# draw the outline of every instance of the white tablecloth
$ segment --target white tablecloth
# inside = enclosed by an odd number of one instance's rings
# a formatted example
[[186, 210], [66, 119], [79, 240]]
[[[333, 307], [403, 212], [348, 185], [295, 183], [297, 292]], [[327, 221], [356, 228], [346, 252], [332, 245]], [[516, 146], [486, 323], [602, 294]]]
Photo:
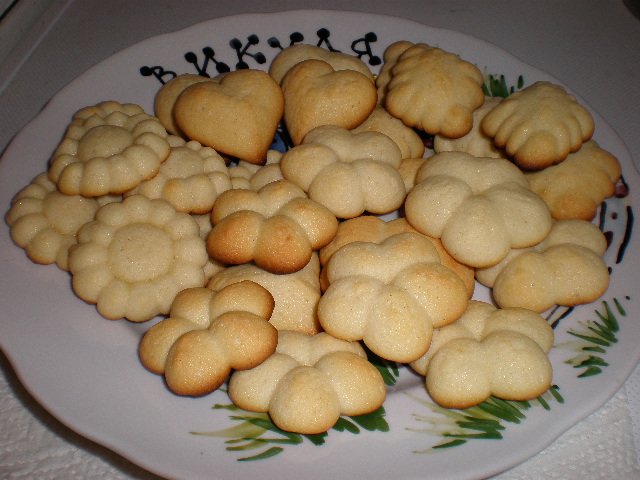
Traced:
[[[268, 12], [306, 8], [343, 9], [399, 16], [434, 26], [458, 30], [493, 43], [507, 50], [527, 63], [546, 71], [568, 85], [606, 119], [627, 145], [637, 166], [640, 161], [640, 22], [629, 13], [622, 0], [521, 1], [517, 0], [468, 1], [456, 0], [383, 1], [373, 0], [278, 1], [140, 0], [51, 0], [41, 3], [29, 16], [19, 12], [29, 0], [21, 0], [0, 24], [0, 42], [12, 41], [14, 47], [0, 63], [0, 149], [4, 149], [15, 133], [34, 117], [52, 95], [82, 72], [121, 49], [156, 34], [173, 31], [207, 19], [246, 12]], [[74, 478], [147, 479], [157, 478], [114, 453], [81, 437], [60, 423], [35, 402], [21, 385], [5, 357], [0, 355], [0, 479], [70, 479]], [[640, 479], [640, 367], [636, 369], [624, 386], [600, 409], [568, 431], [540, 454], [496, 478], [502, 479], [594, 479], [599, 478]]]

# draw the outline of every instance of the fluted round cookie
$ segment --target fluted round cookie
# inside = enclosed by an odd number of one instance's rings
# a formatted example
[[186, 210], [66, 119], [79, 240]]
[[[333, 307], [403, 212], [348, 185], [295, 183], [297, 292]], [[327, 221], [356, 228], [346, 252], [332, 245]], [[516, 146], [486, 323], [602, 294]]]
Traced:
[[68, 252], [70, 247], [76, 243], [76, 234], [82, 226], [92, 220], [100, 205], [98, 200], [77, 195], [64, 195], [57, 190], [55, 184], [49, 180], [46, 173], [42, 173], [33, 179], [31, 183], [18, 192], [12, 200], [11, 207], [5, 216], [13, 241], [24, 250], [27, 255], [33, 262], [41, 264], [55, 264], [63, 270], [68, 270]]
[[202, 145], [196, 141], [185, 141], [179, 137], [172, 135], [168, 138], [171, 148], [169, 156], [161, 166], [159, 172], [151, 179], [145, 181], [125, 194], [125, 196], [141, 194], [151, 199], [161, 198], [167, 201], [179, 211], [196, 214], [203, 214], [211, 211], [215, 201], [221, 193], [232, 188], [229, 172], [224, 159], [213, 149]]
[[157, 118], [145, 113], [141, 107], [134, 104], [124, 104], [114, 101], [106, 101], [92, 106], [86, 107], [76, 112], [50, 162], [48, 175], [62, 193], [69, 195], [79, 194], [89, 197], [123, 193], [135, 187], [143, 181], [156, 175], [162, 162], [168, 157], [170, 149], [165, 129]]
[[203, 268], [207, 261], [206, 245], [200, 236], [198, 224], [189, 214], [178, 212], [167, 202], [159, 199], [151, 200], [141, 195], [135, 195], [118, 202], [107, 204], [98, 210], [94, 220], [84, 225], [77, 234], [78, 243], [69, 251], [69, 270], [72, 275], [72, 286], [75, 293], [86, 302], [96, 305], [99, 313], [109, 320], [124, 318], [136, 322], [146, 321], [157, 315], [167, 313], [176, 294], [185, 288], [203, 286], [205, 281]]

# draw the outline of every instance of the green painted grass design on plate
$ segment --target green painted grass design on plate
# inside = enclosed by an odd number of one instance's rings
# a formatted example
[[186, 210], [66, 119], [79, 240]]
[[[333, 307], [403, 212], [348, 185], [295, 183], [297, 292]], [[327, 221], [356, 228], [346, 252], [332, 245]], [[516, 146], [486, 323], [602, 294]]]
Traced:
[[[320, 434], [309, 435], [287, 432], [274, 425], [267, 413], [250, 412], [240, 409], [232, 404], [215, 404], [212, 409], [234, 412], [228, 417], [237, 424], [225, 429], [205, 432], [191, 432], [192, 434], [211, 437], [226, 438], [226, 450], [233, 452], [254, 453], [238, 458], [241, 462], [263, 460], [276, 456], [284, 451], [284, 447], [294, 445], [300, 445], [306, 440], [315, 446], [324, 445], [329, 432], [324, 432]], [[350, 417], [345, 416], [341, 417], [331, 430], [359, 434], [362, 430], [388, 432], [389, 426], [385, 418], [385, 411], [383, 406], [377, 410], [368, 414]]]
[[609, 365], [605, 358], [606, 350], [618, 341], [617, 335], [620, 327], [617, 315], [626, 316], [626, 312], [619, 300], [614, 297], [613, 306], [607, 301], [602, 302], [603, 309], [595, 311], [597, 318], [579, 322], [578, 326], [568, 329], [567, 333], [573, 336], [577, 340], [559, 345], [577, 352], [578, 353], [564, 362], [583, 371], [577, 376], [581, 378], [593, 376], [602, 373], [603, 369]]
[[366, 350], [367, 358], [378, 370], [382, 376], [385, 385], [390, 386], [395, 385], [400, 375], [400, 365], [396, 362], [384, 359], [367, 349]]
[[521, 89], [524, 85], [524, 79], [522, 75], [518, 76], [515, 86], [508, 86], [504, 75], [499, 75], [489, 74], [485, 76], [485, 80], [483, 86], [483, 91], [486, 96], [497, 97], [501, 97], [505, 98], [514, 93], [516, 89]]
[[428, 399], [416, 396], [414, 398], [430, 410], [430, 414], [413, 414], [417, 421], [428, 424], [423, 428], [408, 428], [412, 432], [434, 434], [442, 438], [441, 442], [422, 450], [416, 450], [415, 453], [425, 453], [460, 446], [471, 440], [498, 440], [504, 438], [502, 433], [506, 428], [505, 423], [520, 424], [526, 417], [526, 411], [536, 406], [540, 406], [546, 410], [550, 410], [552, 399], [559, 403], [565, 403], [558, 386], [554, 385], [546, 392], [532, 401], [508, 401], [493, 397], [475, 406], [465, 409], [449, 409], [439, 406]]

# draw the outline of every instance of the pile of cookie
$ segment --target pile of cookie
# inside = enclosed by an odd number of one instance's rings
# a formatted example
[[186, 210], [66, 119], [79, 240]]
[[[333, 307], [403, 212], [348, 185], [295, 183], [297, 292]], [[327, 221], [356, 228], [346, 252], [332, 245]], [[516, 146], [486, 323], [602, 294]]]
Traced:
[[[378, 76], [355, 56], [303, 44], [287, 47], [274, 58], [267, 72], [247, 68], [211, 78], [184, 73], [158, 89], [152, 116], [139, 106], [110, 100], [77, 111], [45, 170], [16, 195], [6, 216], [13, 239], [36, 264], [55, 264], [70, 273], [74, 292], [107, 319], [143, 322], [161, 316], [141, 337], [138, 354], [144, 367], [164, 378], [169, 389], [179, 395], [203, 396], [228, 383], [229, 398], [240, 408], [268, 413], [279, 428], [300, 433], [320, 433], [332, 427], [341, 415], [359, 415], [379, 409], [386, 397], [385, 383], [368, 355], [403, 364], [425, 378], [426, 392], [441, 406], [464, 409], [494, 396], [510, 400], [528, 400], [545, 392], [552, 383], [552, 369], [547, 355], [553, 344], [553, 332], [541, 314], [555, 305], [571, 306], [594, 301], [608, 288], [609, 272], [603, 258], [608, 243], [592, 221], [601, 202], [613, 194], [621, 173], [617, 159], [593, 142], [593, 116], [559, 85], [539, 81], [503, 99], [484, 96], [482, 71], [456, 54], [424, 44], [400, 41], [388, 46]], [[272, 149], [274, 134], [282, 124], [292, 145], [284, 152]], [[493, 304], [473, 299], [477, 283], [490, 288]], [[433, 138], [433, 148], [425, 146], [424, 137]]]

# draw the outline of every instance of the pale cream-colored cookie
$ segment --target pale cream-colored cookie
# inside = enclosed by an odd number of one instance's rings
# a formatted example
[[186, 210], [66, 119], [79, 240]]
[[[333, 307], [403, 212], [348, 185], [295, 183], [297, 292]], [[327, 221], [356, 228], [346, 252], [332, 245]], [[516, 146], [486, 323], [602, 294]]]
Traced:
[[321, 331], [317, 316], [317, 305], [321, 295], [319, 279], [320, 269], [318, 256], [315, 252], [308, 264], [300, 271], [290, 274], [277, 274], [271, 273], [252, 264], [247, 264], [229, 267], [219, 272], [212, 277], [206, 286], [214, 290], [218, 290], [229, 284], [245, 280], [250, 280], [263, 286], [270, 292], [275, 300], [275, 307], [270, 321], [279, 330], [292, 330], [311, 335]]
[[376, 131], [384, 134], [390, 137], [400, 149], [402, 159], [417, 158], [422, 157], [425, 151], [425, 143], [415, 130], [408, 127], [400, 120], [392, 116], [382, 106], [377, 106], [365, 121], [357, 127], [351, 130], [355, 133], [367, 131]]
[[284, 101], [282, 91], [279, 86], [266, 72], [252, 69], [243, 69], [224, 74], [218, 81], [199, 82], [186, 88], [177, 99], [173, 110], [176, 124], [188, 138], [210, 147], [221, 153], [255, 164], [263, 164], [279, 123], [283, 115]]
[[308, 132], [319, 126], [326, 125], [333, 125], [349, 129], [357, 128], [370, 114], [376, 105], [377, 99], [376, 89], [373, 80], [369, 77], [353, 70], [336, 70], [328, 63], [321, 60], [310, 59], [298, 63], [288, 71], [281, 83], [285, 100], [284, 119], [288, 132], [295, 146], [300, 144]]
[[92, 220], [100, 205], [96, 199], [75, 195], [65, 195], [57, 191], [55, 184], [49, 180], [45, 172], [34, 178], [31, 183], [18, 192], [12, 200], [11, 207], [5, 216], [13, 241], [22, 248], [32, 261], [39, 264], [55, 264], [63, 270], [68, 270], [68, 252], [70, 247], [76, 243], [76, 234], [82, 226]]
[[187, 87], [200, 82], [213, 80], [211, 78], [195, 74], [181, 74], [162, 85], [156, 94], [154, 100], [154, 112], [160, 121], [168, 132], [175, 135], [184, 136], [184, 134], [176, 124], [174, 117], [173, 110], [178, 97]]
[[404, 183], [397, 169], [401, 162], [401, 153], [396, 144], [387, 136], [378, 132], [366, 132], [354, 133], [342, 127], [326, 125], [316, 128], [307, 134], [303, 143], [286, 152], [279, 163], [284, 177], [301, 187], [311, 199], [325, 206], [338, 218], [353, 218], [365, 212], [380, 214], [392, 212], [400, 207], [406, 195]]
[[593, 219], [600, 204], [606, 199], [614, 195], [616, 186], [621, 174], [621, 169], [617, 158], [599, 146], [594, 140], [586, 142], [577, 152], [568, 155], [563, 162], [538, 171], [525, 173], [531, 189], [543, 198], [549, 207], [552, 216], [556, 219], [580, 219], [589, 220]]
[[253, 369], [233, 373], [229, 383], [229, 395], [236, 406], [246, 410], [261, 412], [268, 412], [275, 425], [284, 430], [304, 434], [319, 434], [333, 427], [342, 415], [356, 416], [372, 412], [381, 407], [386, 397], [386, 388], [380, 372], [367, 360], [365, 352], [357, 342], [350, 342], [336, 339], [323, 332], [313, 336], [308, 336], [297, 332], [279, 331], [277, 351], [264, 362]]
[[402, 120], [407, 126], [421, 130], [434, 135], [438, 134], [452, 138], [461, 137], [471, 130], [473, 123], [473, 111], [480, 107], [484, 101], [483, 82], [483, 75], [476, 66], [462, 59], [458, 55], [422, 43], [410, 44], [404, 42], [390, 47], [394, 50], [392, 67], [386, 71], [391, 76], [385, 86], [384, 106], [390, 114]]
[[[520, 249], [512, 249], [502, 261], [492, 267], [476, 269], [475, 274], [477, 280], [482, 284], [490, 288], [494, 286], [496, 279], [507, 265], [521, 254], [527, 252], [543, 252], [551, 246], [564, 244], [582, 246], [602, 257], [607, 249], [608, 243], [604, 234], [597, 225], [585, 220], [574, 219], [554, 221], [548, 235], [539, 243], [531, 247]], [[582, 280], [574, 279], [571, 284], [579, 284]]]
[[594, 130], [594, 122], [590, 112], [561, 86], [545, 81], [539, 81], [505, 98], [482, 119], [481, 128], [484, 133], [493, 139], [495, 144], [506, 151], [520, 167], [527, 169], [540, 169], [563, 161], [569, 153], [577, 151], [583, 143], [591, 138]]
[[571, 306], [593, 302], [605, 292], [609, 285], [609, 271], [601, 255], [582, 245], [567, 243], [559, 243], [539, 251], [532, 250], [522, 253], [508, 263], [500, 272], [494, 282], [492, 292], [495, 302], [501, 307], [520, 307], [542, 312], [556, 305]]
[[155, 177], [142, 183], [124, 195], [141, 194], [151, 199], [161, 198], [167, 201], [179, 211], [196, 214], [203, 214], [211, 211], [215, 201], [222, 192], [231, 189], [232, 185], [228, 169], [224, 160], [213, 148], [203, 146], [197, 141], [185, 141], [179, 137], [172, 135], [168, 139], [171, 146], [170, 154]]
[[[206, 242], [209, 233], [213, 227], [211, 221], [211, 217], [210, 212], [206, 214], [198, 215], [191, 215], [196, 221], [199, 227], [200, 237]], [[206, 281], [208, 281], [217, 273], [225, 269], [226, 265], [217, 261], [208, 255], [208, 259], [203, 268]]]
[[135, 195], [118, 202], [105, 205], [98, 210], [94, 220], [84, 225], [77, 234], [78, 243], [70, 249], [68, 266], [72, 276], [72, 286], [75, 293], [88, 303], [95, 304], [100, 314], [108, 319], [125, 318], [134, 322], [146, 321], [157, 315], [168, 313], [171, 303], [178, 292], [186, 288], [203, 286], [205, 281], [203, 268], [207, 261], [205, 242], [200, 237], [198, 224], [189, 214], [178, 212], [167, 202], [161, 199], [151, 200], [141, 195]]
[[257, 165], [242, 161], [229, 167], [229, 173], [233, 188], [238, 189], [249, 189], [257, 191], [267, 184], [284, 178], [281, 171], [279, 163], [283, 153], [272, 149], [267, 152], [267, 159], [265, 165]]
[[170, 149], [167, 139], [167, 132], [158, 119], [145, 113], [140, 106], [133, 104], [124, 104], [114, 101], [106, 101], [93, 106], [83, 108], [75, 114], [65, 133], [64, 137], [51, 158], [48, 175], [62, 193], [70, 195], [80, 194], [89, 197], [123, 193], [133, 188], [143, 181], [156, 175], [163, 161], [168, 157]]
[[467, 408], [485, 401], [492, 395], [506, 400], [523, 401], [538, 397], [551, 386], [553, 373], [547, 353], [552, 347], [554, 339], [553, 331], [542, 316], [529, 310], [518, 308], [497, 309], [488, 303], [471, 301], [465, 313], [458, 321], [435, 332], [433, 342], [427, 355], [411, 366], [426, 377], [427, 390], [434, 401], [447, 408]]
[[475, 157], [463, 152], [442, 152], [428, 158], [417, 174], [416, 184], [408, 194], [405, 203], [405, 215], [410, 224], [417, 230], [429, 236], [440, 238], [446, 250], [459, 262], [477, 268], [482, 268], [497, 264], [508, 254], [511, 248], [522, 248], [534, 245], [544, 239], [551, 227], [552, 221], [548, 208], [542, 199], [530, 189], [524, 174], [512, 163], [505, 159]]
[[440, 263], [438, 252], [431, 241], [418, 233], [398, 233], [378, 243], [366, 242], [353, 242], [343, 246], [332, 255], [326, 268], [329, 286], [318, 303], [318, 316], [320, 323], [326, 332], [336, 337], [352, 341], [361, 340], [377, 355], [388, 360], [404, 363], [414, 361], [426, 352], [429, 346], [433, 328], [453, 322], [464, 312], [468, 301], [467, 287], [458, 275]]
[[310, 260], [313, 252], [321, 248], [332, 240], [338, 227], [337, 219], [326, 207], [308, 198], [302, 189], [293, 183], [283, 179], [266, 185], [258, 191], [239, 189], [228, 190], [218, 197], [211, 214], [213, 228], [207, 238], [207, 250], [212, 257], [222, 263], [235, 265], [252, 262], [270, 272], [282, 274], [292, 273], [305, 267]]
[[[375, 216], [362, 216], [340, 222], [336, 235], [332, 241], [320, 250], [319, 257], [322, 266], [326, 266], [332, 255], [342, 247], [350, 243], [359, 241], [379, 243], [396, 234], [410, 232], [419, 233], [403, 218], [385, 221]], [[438, 253], [441, 263], [455, 272], [463, 281], [466, 287], [470, 298], [475, 288], [474, 270], [458, 262], [446, 252], [439, 239], [424, 236], [431, 241]], [[321, 275], [321, 283], [324, 291], [328, 286], [325, 267]]]
[[450, 138], [440, 135], [434, 136], [434, 149], [435, 153], [449, 151], [461, 151], [477, 157], [504, 158], [508, 158], [507, 154], [495, 145], [492, 138], [488, 136], [480, 129], [480, 125], [485, 115], [501, 102], [502, 98], [498, 97], [485, 97], [483, 105], [473, 112], [473, 125], [470, 131], [464, 136], [457, 138]]
[[269, 74], [273, 77], [276, 82], [280, 84], [288, 71], [295, 65], [305, 60], [313, 59], [325, 61], [331, 65], [334, 70], [353, 70], [362, 74], [368, 77], [373, 81], [373, 74], [363, 61], [356, 56], [347, 54], [342, 52], [332, 51], [313, 45], [307, 44], [295, 44], [284, 49], [274, 57], [269, 67]]
[[140, 361], [148, 370], [163, 376], [170, 390], [180, 395], [200, 396], [213, 392], [225, 382], [233, 370], [244, 370], [254, 368], [274, 353], [278, 342], [277, 330], [268, 322], [274, 307], [274, 300], [267, 290], [254, 282], [246, 281], [230, 285], [217, 292], [203, 287], [185, 289], [178, 293], [172, 303], [169, 317], [157, 323], [144, 333], [138, 348]]
[[378, 104], [383, 107], [385, 103], [387, 88], [392, 76], [392, 70], [401, 55], [408, 49], [414, 45], [414, 43], [403, 40], [401, 41], [397, 41], [387, 46], [383, 54], [383, 63], [379, 73], [376, 77], [376, 84], [378, 96]]
[[417, 173], [424, 164], [425, 162], [425, 158], [409, 158], [403, 159], [401, 163], [398, 168], [398, 171], [405, 185], [405, 190], [408, 192], [415, 186]]

